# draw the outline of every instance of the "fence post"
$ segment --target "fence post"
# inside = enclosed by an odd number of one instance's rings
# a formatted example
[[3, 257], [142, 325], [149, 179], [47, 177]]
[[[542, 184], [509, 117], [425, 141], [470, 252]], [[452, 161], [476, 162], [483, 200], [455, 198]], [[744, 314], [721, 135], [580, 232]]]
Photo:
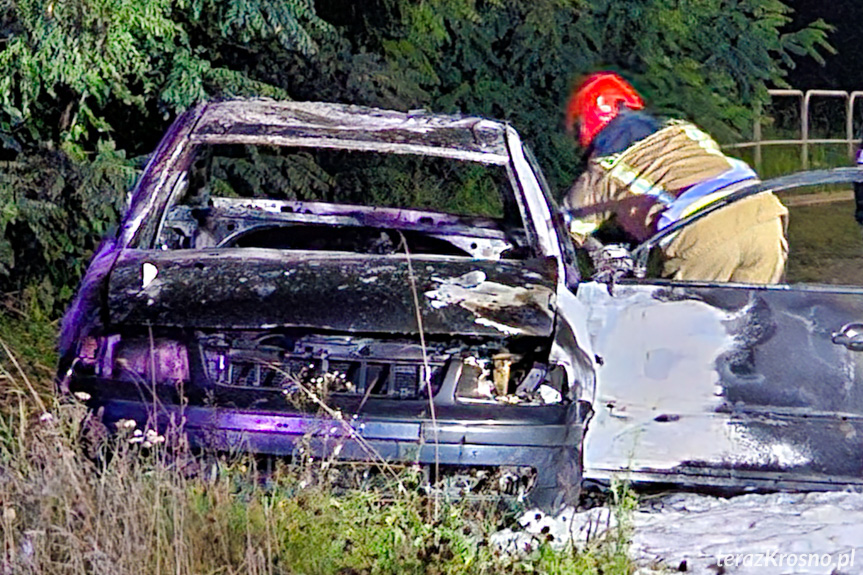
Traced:
[[805, 142], [808, 138], [808, 121], [804, 113], [807, 109], [804, 94], [801, 90], [791, 89], [769, 89], [768, 94], [772, 97], [794, 97], [799, 98], [799, 110], [801, 125], [801, 138], [804, 142], [801, 148], [801, 165], [808, 165], [808, 150]]
[[[809, 104], [811, 97], [816, 96], [839, 97], [845, 98], [846, 102], [846, 114], [848, 110], [848, 102], [849, 96], [846, 91], [834, 90], [808, 90], [805, 95], [803, 102], [802, 145], [802, 152], [801, 157], [803, 170], [807, 170], [809, 166], [808, 148], [809, 144]], [[846, 130], [847, 128], [847, 119], [846, 121]]]
[[755, 115], [753, 129], [753, 139], [755, 144], [754, 157], [755, 168], [757, 173], [761, 173], [762, 162], [761, 133], [762, 105], [760, 101], [756, 103]]
[[810, 92], [807, 91], [801, 103], [801, 138], [802, 142], [801, 149], [801, 166], [803, 170], [808, 170], [809, 163], [808, 150], [809, 119], [808, 112], [808, 108], [810, 96]]
[[848, 149], [849, 159], [855, 159], [855, 141], [853, 127], [853, 122], [854, 106], [856, 98], [863, 95], [863, 91], [853, 91], [850, 95], [847, 108], [846, 130], [846, 134], [848, 141]]
[[[803, 170], [809, 169], [809, 144], [846, 144], [849, 156], [854, 160], [855, 145], [859, 142], [854, 136], [854, 110], [857, 97], [863, 97], [863, 91], [857, 91], [849, 92], [837, 90], [810, 90], [805, 92], [793, 89], [769, 89], [768, 93], [771, 98], [782, 97], [794, 97], [799, 98], [800, 130], [800, 139], [786, 140], [781, 139], [771, 140], [763, 140], [762, 128], [763, 114], [763, 107], [761, 102], [756, 102], [754, 110], [753, 139], [749, 142], [726, 145], [722, 148], [729, 149], [754, 148], [754, 162], [756, 170], [761, 172], [763, 163], [763, 147], [769, 145], [800, 145], [800, 163]], [[810, 100], [814, 97], [840, 97], [845, 99], [846, 120], [845, 125], [845, 137], [840, 139], [826, 138], [810, 138]]]

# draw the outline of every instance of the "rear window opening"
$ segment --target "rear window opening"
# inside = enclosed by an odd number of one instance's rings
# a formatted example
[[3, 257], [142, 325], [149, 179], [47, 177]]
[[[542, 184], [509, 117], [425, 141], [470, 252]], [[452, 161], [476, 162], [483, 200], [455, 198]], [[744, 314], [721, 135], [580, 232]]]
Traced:
[[288, 250], [334, 251], [367, 254], [411, 253], [490, 259], [530, 257], [526, 236], [507, 167], [442, 157], [363, 151], [231, 144], [199, 146], [166, 214], [158, 240], [160, 249], [261, 248]]

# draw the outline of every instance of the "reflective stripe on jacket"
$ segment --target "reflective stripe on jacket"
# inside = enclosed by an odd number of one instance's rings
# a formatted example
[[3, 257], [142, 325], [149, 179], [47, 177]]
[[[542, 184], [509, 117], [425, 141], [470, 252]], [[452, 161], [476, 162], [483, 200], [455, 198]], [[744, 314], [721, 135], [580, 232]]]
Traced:
[[[712, 138], [690, 122], [671, 120], [662, 129], [636, 142], [620, 153], [602, 157], [592, 157], [585, 172], [576, 182], [563, 201], [572, 216], [570, 230], [577, 242], [613, 217], [634, 240], [643, 241], [656, 232], [662, 213], [674, 206], [680, 197], [700, 183], [715, 180], [732, 171], [743, 162], [726, 157]], [[686, 205], [680, 204], [680, 213], [686, 212]]]
[[694, 185], [685, 191], [674, 200], [661, 215], [656, 229], [661, 230], [675, 222], [690, 215], [728, 195], [734, 189], [739, 189], [734, 184], [749, 180], [757, 181], [757, 175], [753, 169], [742, 161], [731, 159], [733, 167], [719, 176]]

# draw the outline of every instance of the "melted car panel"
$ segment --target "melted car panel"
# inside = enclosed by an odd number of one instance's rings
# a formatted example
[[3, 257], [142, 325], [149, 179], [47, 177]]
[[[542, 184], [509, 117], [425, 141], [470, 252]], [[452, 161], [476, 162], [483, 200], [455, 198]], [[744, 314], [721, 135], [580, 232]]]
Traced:
[[[288, 327], [314, 327], [336, 331], [365, 332], [419, 333], [416, 304], [420, 305], [421, 328], [428, 333], [457, 333], [475, 335], [551, 335], [555, 306], [556, 271], [545, 261], [520, 262], [448, 261], [435, 258], [416, 259], [400, 256], [366, 256], [362, 257], [259, 249], [229, 249], [208, 251], [153, 252], [149, 251], [128, 251], [118, 260], [109, 283], [108, 305], [111, 324], [204, 327], [247, 329], [266, 325]], [[466, 283], [467, 277], [483, 280]]]
[[604, 478], [624, 468], [635, 478], [707, 485], [811, 488], [863, 483], [863, 462], [856, 456], [863, 443], [859, 435], [863, 418], [863, 356], [834, 342], [833, 334], [851, 318], [863, 316], [862, 290], [801, 286], [792, 290], [785, 286], [701, 285], [649, 282], [617, 285], [611, 294], [605, 285], [587, 284], [580, 286], [579, 297], [590, 310], [590, 339], [603, 364], [597, 371], [596, 413], [585, 439], [585, 474]]

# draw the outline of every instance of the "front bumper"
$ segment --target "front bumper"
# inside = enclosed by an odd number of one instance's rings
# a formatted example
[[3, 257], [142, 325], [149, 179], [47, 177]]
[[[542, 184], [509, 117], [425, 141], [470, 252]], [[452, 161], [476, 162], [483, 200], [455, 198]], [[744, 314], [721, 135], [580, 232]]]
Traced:
[[359, 416], [343, 415], [350, 409], [339, 411], [337, 416], [313, 415], [264, 404], [263, 408], [196, 405], [184, 405], [169, 393], [156, 393], [156, 400], [141, 387], [132, 386], [138, 393], [130, 395], [129, 383], [99, 378], [88, 378], [72, 382], [73, 391], [86, 391], [90, 396], [88, 406], [102, 413], [103, 422], [113, 430], [119, 420], [128, 419], [161, 432], [180, 430], [192, 446], [236, 453], [247, 452], [284, 456], [295, 455], [299, 446], [311, 449], [316, 456], [352, 461], [412, 463], [462, 467], [530, 467], [535, 473], [535, 482], [528, 496], [531, 504], [552, 508], [577, 497], [581, 475], [581, 444], [584, 422], [577, 404], [540, 406], [478, 405], [439, 406], [433, 419], [425, 401], [392, 401], [368, 406]]

